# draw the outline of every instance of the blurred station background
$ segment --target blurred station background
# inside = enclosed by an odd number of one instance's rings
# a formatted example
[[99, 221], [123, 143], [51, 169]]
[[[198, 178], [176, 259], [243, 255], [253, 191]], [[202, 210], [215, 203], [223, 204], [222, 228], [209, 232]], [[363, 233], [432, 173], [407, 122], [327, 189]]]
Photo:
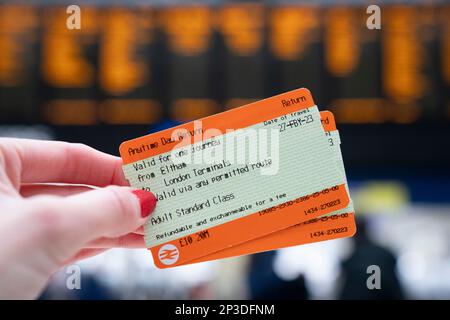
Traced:
[[[450, 3], [446, 1], [252, 1], [71, 1], [2, 1], [0, 5], [0, 136], [7, 136], [80, 142], [112, 154], [118, 154], [118, 146], [123, 141], [300, 87], [310, 88], [319, 109], [334, 112], [342, 141], [342, 151], [360, 230], [356, 238], [313, 244], [266, 253], [164, 270], [155, 269], [150, 254], [144, 250], [115, 250], [79, 263], [82, 273], [82, 290], [68, 290], [64, 284], [68, 276], [64, 269], [55, 275], [42, 299], [64, 299], [149, 298], [159, 299], [300, 298], [318, 299], [361, 298], [412, 298], [449, 299], [450, 292]], [[382, 291], [361, 290], [368, 276], [365, 269], [372, 264], [382, 265]], [[381, 9], [381, 30], [368, 30], [366, 6], [377, 3]], [[81, 7], [81, 30], [68, 30], [66, 7], [75, 3]]]

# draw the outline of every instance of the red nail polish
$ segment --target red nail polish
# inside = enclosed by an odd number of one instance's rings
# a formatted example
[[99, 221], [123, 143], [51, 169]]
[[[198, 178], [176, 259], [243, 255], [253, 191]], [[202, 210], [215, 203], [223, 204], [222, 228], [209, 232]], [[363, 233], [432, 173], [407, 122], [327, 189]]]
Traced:
[[137, 196], [140, 202], [141, 210], [141, 216], [144, 218], [148, 216], [154, 209], [156, 205], [157, 200], [154, 194], [150, 192], [142, 190], [133, 190], [132, 192]]

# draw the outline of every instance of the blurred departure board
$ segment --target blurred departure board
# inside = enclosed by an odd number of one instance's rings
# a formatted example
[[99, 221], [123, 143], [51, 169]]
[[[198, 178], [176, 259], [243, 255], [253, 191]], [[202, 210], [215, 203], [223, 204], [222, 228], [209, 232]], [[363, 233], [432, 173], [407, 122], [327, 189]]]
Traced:
[[216, 82], [214, 66], [214, 13], [211, 8], [200, 6], [190, 7], [172, 7], [161, 9], [159, 13], [159, 24], [161, 28], [164, 44], [166, 63], [165, 71], [167, 76], [166, 97], [166, 116], [178, 121], [185, 121], [216, 113], [220, 110], [214, 86]]
[[[81, 30], [69, 30], [66, 26], [66, 7], [43, 5], [28, 6], [9, 3], [0, 5], [0, 124], [43, 124], [54, 127], [60, 138], [90, 142], [116, 127], [116, 139], [104, 149], [114, 152], [121, 139], [151, 130], [152, 126], [168, 120], [178, 123], [202, 117], [279, 93], [301, 87], [309, 88], [321, 108], [333, 111], [339, 124], [355, 142], [359, 139], [353, 135], [363, 132], [376, 144], [376, 131], [393, 134], [404, 125], [414, 125], [416, 132], [428, 132], [437, 126], [446, 134], [450, 118], [450, 4], [421, 2], [410, 5], [382, 5], [381, 30], [368, 30], [366, 6], [334, 4], [323, 5], [301, 4], [277, 4], [270, 5], [257, 2], [220, 2], [217, 6], [193, 5], [151, 6], [147, 5], [107, 6], [81, 5]], [[378, 153], [355, 159], [355, 163], [380, 159], [384, 150], [381, 146]], [[81, 127], [97, 137], [84, 137], [77, 131]]]
[[262, 5], [254, 3], [239, 4], [227, 5], [217, 9], [216, 15], [217, 27], [220, 39], [219, 50], [218, 50], [222, 79], [216, 79], [221, 83], [223, 104], [228, 108], [232, 108], [252, 102], [268, 96], [269, 94], [266, 89], [267, 77], [266, 71], [267, 53], [265, 42], [265, 15], [266, 11]]
[[43, 92], [39, 89], [43, 82], [39, 79], [40, 75], [39, 65], [42, 63], [40, 44], [43, 42], [39, 31], [41, 23], [38, 9], [26, 6], [0, 6], [0, 123], [8, 122], [25, 123], [33, 123], [39, 120], [39, 96]]
[[271, 8], [268, 14], [268, 52], [272, 62], [270, 70], [271, 85], [273, 93], [283, 92], [295, 89], [300, 85], [306, 87], [312, 91], [317, 104], [323, 104], [324, 86], [324, 73], [323, 58], [324, 46], [322, 41], [323, 27], [322, 11], [319, 7], [313, 6], [281, 6]]

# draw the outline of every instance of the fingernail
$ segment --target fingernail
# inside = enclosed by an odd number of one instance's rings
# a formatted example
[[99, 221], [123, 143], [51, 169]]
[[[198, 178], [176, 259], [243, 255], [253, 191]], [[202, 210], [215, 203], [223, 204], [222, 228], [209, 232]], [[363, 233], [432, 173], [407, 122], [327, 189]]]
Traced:
[[137, 196], [140, 202], [141, 212], [141, 216], [144, 218], [148, 216], [154, 209], [156, 205], [157, 200], [154, 194], [150, 192], [142, 190], [134, 190], [131, 192]]

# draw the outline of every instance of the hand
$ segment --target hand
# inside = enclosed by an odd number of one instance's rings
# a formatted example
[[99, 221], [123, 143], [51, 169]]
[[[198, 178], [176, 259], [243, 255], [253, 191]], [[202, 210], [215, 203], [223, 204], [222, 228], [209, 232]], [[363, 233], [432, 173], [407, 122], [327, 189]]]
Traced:
[[[152, 193], [140, 190], [133, 191], [128, 185], [121, 168], [122, 163], [120, 158], [102, 153], [84, 145], [44, 141], [0, 138], [0, 298], [33, 298], [37, 297], [52, 274], [65, 264], [100, 253], [112, 247], [145, 248], [142, 225], [156, 204], [156, 198]], [[86, 185], [98, 187], [95, 191]]]

